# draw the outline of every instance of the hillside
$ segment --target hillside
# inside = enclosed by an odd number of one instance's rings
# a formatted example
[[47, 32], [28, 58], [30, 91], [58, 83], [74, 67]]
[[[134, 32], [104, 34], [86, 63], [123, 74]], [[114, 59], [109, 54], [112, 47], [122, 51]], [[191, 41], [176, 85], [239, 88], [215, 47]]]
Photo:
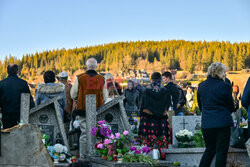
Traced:
[[20, 66], [22, 78], [32, 80], [40, 79], [45, 70], [54, 70], [57, 74], [61, 71], [68, 71], [71, 75], [79, 69], [84, 69], [86, 61], [89, 57], [95, 57], [98, 61], [98, 70], [105, 71], [117, 72], [119, 71], [126, 72], [130, 69], [144, 69], [147, 71], [160, 71], [167, 68], [184, 70], [192, 73], [195, 71], [206, 71], [207, 67], [213, 62], [218, 61], [224, 63], [231, 70], [238, 71], [250, 67], [250, 43], [211, 42], [201, 41], [196, 42], [180, 40], [173, 40], [169, 41], [148, 41], [126, 42], [121, 42], [95, 46], [70, 49], [50, 50], [38, 53], [28, 54], [24, 55], [20, 60], [12, 56], [6, 57], [4, 61], [0, 63], [0, 79], [7, 77], [6, 68], [9, 63], [16, 63]]

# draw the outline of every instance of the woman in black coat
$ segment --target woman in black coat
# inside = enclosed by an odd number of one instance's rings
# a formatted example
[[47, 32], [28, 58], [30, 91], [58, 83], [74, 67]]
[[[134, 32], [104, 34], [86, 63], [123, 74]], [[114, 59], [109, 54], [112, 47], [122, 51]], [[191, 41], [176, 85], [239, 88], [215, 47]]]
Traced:
[[136, 117], [138, 115], [139, 101], [139, 93], [135, 88], [133, 81], [129, 80], [128, 83], [128, 87], [124, 92], [125, 99], [124, 102], [126, 104], [124, 104], [126, 112], [129, 118], [130, 117]]
[[142, 97], [140, 113], [141, 114], [139, 130], [139, 138], [140, 144], [146, 144], [149, 146], [154, 146], [154, 144], [158, 144], [158, 147], [165, 148], [170, 144], [171, 139], [168, 120], [167, 111], [170, 106], [170, 95], [166, 88], [161, 84], [161, 74], [157, 72], [156, 72], [152, 74], [151, 78], [152, 82], [148, 88], [147, 87]]
[[202, 131], [206, 146], [206, 149], [204, 153], [200, 163], [200, 167], [209, 167], [215, 155], [216, 155], [216, 160], [215, 167], [224, 167], [226, 166], [228, 147], [229, 149], [230, 135], [230, 127], [233, 126], [233, 121], [231, 115], [231, 113], [236, 111], [232, 95], [232, 89], [231, 85], [225, 82], [226, 76], [226, 66], [221, 63], [217, 62], [210, 65], [208, 69], [208, 75], [207, 80], [199, 84], [197, 98], [200, 109], [202, 113]]

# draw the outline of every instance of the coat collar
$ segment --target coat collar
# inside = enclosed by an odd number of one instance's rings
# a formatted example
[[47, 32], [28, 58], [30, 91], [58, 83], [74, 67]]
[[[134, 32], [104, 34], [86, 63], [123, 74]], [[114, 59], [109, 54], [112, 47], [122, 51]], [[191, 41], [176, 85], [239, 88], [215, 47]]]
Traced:
[[12, 74], [8, 75], [8, 77], [14, 77], [18, 78], [17, 74]]
[[65, 85], [61, 83], [50, 83], [44, 84], [46, 83], [42, 83], [38, 85], [37, 90], [38, 92], [48, 94], [54, 94], [63, 92], [65, 89]]
[[213, 77], [209, 75], [208, 74], [207, 79], [210, 79], [219, 80], [223, 81], [223, 80], [217, 77]]
[[94, 70], [87, 70], [86, 73], [87, 74], [92, 77], [96, 75], [98, 75], [98, 73]]

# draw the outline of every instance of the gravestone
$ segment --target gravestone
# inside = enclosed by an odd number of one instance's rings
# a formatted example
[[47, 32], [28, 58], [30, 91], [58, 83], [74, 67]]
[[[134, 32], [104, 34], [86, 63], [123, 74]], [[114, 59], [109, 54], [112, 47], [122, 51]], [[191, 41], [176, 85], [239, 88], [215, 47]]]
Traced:
[[[65, 145], [69, 149], [68, 139], [67, 138], [62, 118], [59, 107], [58, 99], [59, 101], [60, 97], [61, 96], [59, 96], [52, 99], [29, 110], [29, 106], [25, 105], [20, 105], [26, 107], [21, 108], [21, 119], [23, 123], [28, 123], [33, 125], [37, 125], [41, 130], [42, 134], [46, 134], [50, 136], [49, 142], [51, 146], [57, 143], [61, 143]], [[28, 94], [24, 94], [26, 95], [22, 95], [21, 104], [28, 104], [29, 98], [26, 98], [30, 95]]]
[[129, 124], [125, 109], [123, 105], [124, 96], [120, 96], [116, 98], [105, 104], [97, 109], [96, 108], [96, 95], [86, 95], [86, 123], [87, 143], [87, 150], [88, 156], [93, 156], [95, 155], [94, 150], [94, 146], [96, 142], [95, 138], [92, 136], [90, 134], [92, 127], [96, 125], [97, 121], [106, 120], [106, 121], [111, 127], [112, 132], [115, 133], [119, 132], [121, 133], [126, 130], [130, 132], [131, 128]]
[[29, 167], [53, 167], [54, 165], [52, 160], [47, 150], [42, 141], [42, 135], [40, 130], [37, 126], [28, 124], [25, 124], [20, 126], [18, 125], [8, 129], [4, 129], [3, 131], [2, 138], [2, 154], [0, 157], [0, 166], [3, 167], [12, 167], [16, 166]]
[[195, 133], [195, 131], [200, 129], [201, 125], [201, 116], [173, 116], [172, 121], [173, 137], [172, 135], [173, 139], [173, 145], [177, 145], [178, 143], [175, 137], [175, 134], [179, 132], [181, 130], [187, 129], [188, 130], [194, 133]]
[[97, 121], [105, 120], [111, 127], [112, 132], [115, 133], [120, 132], [120, 133], [126, 130], [130, 131], [131, 129], [131, 127], [128, 121], [128, 118], [123, 104], [124, 96], [120, 96], [114, 99], [102, 106], [97, 109]]

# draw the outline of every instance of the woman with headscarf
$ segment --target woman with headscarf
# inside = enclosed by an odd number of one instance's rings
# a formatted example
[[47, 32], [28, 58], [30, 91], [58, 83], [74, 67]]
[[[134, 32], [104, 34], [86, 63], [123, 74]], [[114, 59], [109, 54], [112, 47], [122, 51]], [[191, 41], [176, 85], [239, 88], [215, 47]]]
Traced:
[[152, 74], [151, 79], [152, 82], [148, 88], [147, 87], [142, 97], [142, 99], [140, 113], [141, 114], [139, 130], [139, 142], [142, 144], [146, 144], [152, 147], [156, 144], [161, 148], [166, 148], [170, 143], [171, 139], [168, 120], [167, 111], [170, 106], [170, 94], [162, 84], [162, 78], [160, 73], [156, 72]]
[[128, 83], [128, 87], [129, 88], [125, 89], [124, 93], [125, 99], [124, 101], [125, 105], [125, 109], [127, 113], [128, 117], [134, 116], [138, 115], [139, 101], [139, 92], [135, 89], [133, 81], [129, 80]]

